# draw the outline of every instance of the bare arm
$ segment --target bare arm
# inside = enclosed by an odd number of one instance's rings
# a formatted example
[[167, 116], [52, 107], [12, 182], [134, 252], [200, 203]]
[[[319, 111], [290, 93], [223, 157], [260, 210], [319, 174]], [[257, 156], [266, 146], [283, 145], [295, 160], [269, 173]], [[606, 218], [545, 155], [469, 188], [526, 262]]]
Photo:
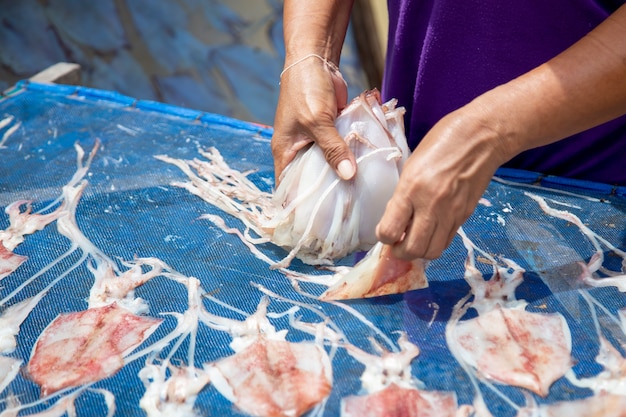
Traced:
[[529, 72], [478, 97], [470, 103], [440, 120], [423, 139], [406, 164], [395, 192], [377, 229], [379, 239], [385, 243], [394, 245], [394, 254], [401, 258], [437, 258], [449, 244], [460, 226], [471, 214], [497, 168], [524, 150], [551, 143], [615, 118], [626, 113], [626, 6], [622, 6], [604, 22], [573, 46], [546, 63]]
[[346, 33], [353, 1], [349, 0], [284, 0], [284, 34], [286, 51], [285, 68], [288, 68], [281, 77], [280, 95], [274, 122], [274, 135], [272, 139], [272, 148], [275, 164], [275, 175], [278, 180], [282, 172], [298, 151], [313, 140], [321, 146], [330, 165], [345, 179], [352, 178], [356, 165], [353, 156], [333, 125], [339, 111], [347, 104], [347, 87], [341, 75], [319, 58], [312, 57], [290, 66], [309, 54], [316, 54], [337, 67]]

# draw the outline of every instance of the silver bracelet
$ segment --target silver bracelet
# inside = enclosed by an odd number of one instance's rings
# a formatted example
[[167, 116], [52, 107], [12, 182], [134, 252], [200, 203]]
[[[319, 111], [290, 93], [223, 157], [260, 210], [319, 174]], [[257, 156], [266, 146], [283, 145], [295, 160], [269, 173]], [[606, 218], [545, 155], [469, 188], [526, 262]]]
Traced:
[[309, 58], [314, 57], [319, 59], [327, 65], [330, 69], [334, 71], [339, 72], [339, 68], [332, 62], [328, 60], [322, 56], [317, 54], [311, 53], [299, 59], [285, 68], [283, 70], [280, 74], [279, 79], [281, 79], [284, 73], [290, 69], [294, 66], [300, 63]]

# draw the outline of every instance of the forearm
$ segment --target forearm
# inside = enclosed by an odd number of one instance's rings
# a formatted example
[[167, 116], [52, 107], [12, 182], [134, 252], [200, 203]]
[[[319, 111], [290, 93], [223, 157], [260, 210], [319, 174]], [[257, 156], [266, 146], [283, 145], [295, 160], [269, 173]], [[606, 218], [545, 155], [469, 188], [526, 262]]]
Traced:
[[442, 118], [424, 137], [405, 165], [396, 189], [377, 228], [377, 237], [384, 243], [392, 245], [394, 255], [403, 259], [436, 258], [449, 245], [458, 229], [472, 213], [498, 166], [525, 150], [554, 142], [612, 119], [626, 113], [626, 5], [622, 7], [584, 38], [555, 58], [518, 78], [484, 93], [468, 104]]
[[284, 34], [286, 53], [285, 66], [289, 65], [298, 59], [310, 53], [317, 54], [338, 65], [342, 47], [348, 26], [353, 0], [321, 0], [317, 1], [305, 0], [284, 0]]
[[502, 163], [525, 150], [554, 142], [618, 117], [626, 113], [626, 6], [623, 6], [593, 31], [570, 48], [548, 62], [510, 82], [485, 93], [460, 111], [471, 118], [484, 120], [487, 127], [495, 132], [502, 150]]

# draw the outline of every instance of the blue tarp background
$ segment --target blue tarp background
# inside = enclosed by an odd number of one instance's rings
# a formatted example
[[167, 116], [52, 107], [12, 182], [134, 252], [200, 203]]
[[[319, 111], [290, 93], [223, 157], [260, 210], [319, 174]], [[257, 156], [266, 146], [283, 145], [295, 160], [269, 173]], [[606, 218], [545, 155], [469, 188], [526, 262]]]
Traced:
[[[26, 79], [60, 61], [81, 64], [81, 85], [120, 93], [146, 100], [152, 100], [270, 125], [273, 121], [279, 91], [278, 80], [285, 56], [283, 34], [283, 0], [177, 0], [161, 1], [139, 0], [89, 1], [77, 0], [21, 1], [0, 1], [0, 91], [7, 89], [19, 80]], [[341, 70], [349, 85], [351, 97], [369, 87], [358, 54], [351, 26], [342, 51]]]

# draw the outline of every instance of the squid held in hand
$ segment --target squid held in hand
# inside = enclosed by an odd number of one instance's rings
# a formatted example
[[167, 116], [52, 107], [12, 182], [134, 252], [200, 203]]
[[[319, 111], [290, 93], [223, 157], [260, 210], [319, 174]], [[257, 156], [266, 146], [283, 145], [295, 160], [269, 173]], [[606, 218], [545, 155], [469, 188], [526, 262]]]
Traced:
[[[336, 126], [339, 133], [347, 142], [355, 156], [358, 167], [356, 176], [350, 181], [342, 181], [325, 160], [321, 148], [314, 144], [302, 150], [283, 172], [280, 184], [273, 194], [263, 192], [242, 173], [230, 168], [215, 148], [200, 152], [208, 161], [197, 160], [187, 161], [160, 155], [155, 158], [178, 166], [189, 178], [189, 182], [175, 183], [241, 220], [247, 229], [243, 237], [249, 245], [269, 241], [291, 252], [281, 261], [273, 264], [274, 268], [286, 268], [295, 256], [308, 264], [318, 265], [327, 264], [356, 250], [368, 250], [376, 243], [375, 228], [398, 181], [400, 171], [409, 153], [402, 119], [405, 109], [397, 106], [396, 99], [382, 104], [377, 90], [363, 92], [345, 108], [336, 120]], [[258, 237], [249, 236], [251, 229]]]
[[340, 258], [356, 250], [368, 250], [376, 243], [375, 228], [398, 181], [401, 169], [409, 153], [404, 132], [402, 117], [405, 111], [403, 107], [396, 107], [395, 99], [381, 105], [379, 93], [374, 90], [362, 94], [347, 107], [336, 120], [336, 128], [349, 146], [356, 159], [358, 167], [355, 177], [349, 181], [342, 181], [326, 162], [321, 148], [315, 144], [300, 152], [282, 174], [280, 184], [273, 195], [274, 206], [284, 208], [275, 214], [268, 224], [273, 231], [272, 241], [280, 246], [297, 250], [298, 257], [308, 263], [317, 264], [326, 259]]

